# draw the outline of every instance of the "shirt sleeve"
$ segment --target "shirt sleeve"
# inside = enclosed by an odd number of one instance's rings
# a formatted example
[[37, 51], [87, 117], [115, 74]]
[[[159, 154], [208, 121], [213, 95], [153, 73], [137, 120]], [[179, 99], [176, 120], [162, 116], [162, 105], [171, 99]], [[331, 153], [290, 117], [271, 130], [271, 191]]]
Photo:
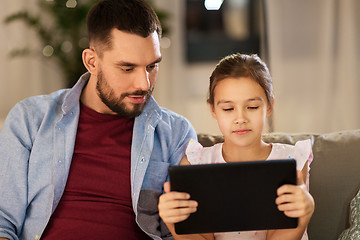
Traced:
[[186, 155], [188, 160], [192, 165], [197, 164], [201, 164], [202, 162], [202, 154], [203, 146], [198, 142], [192, 139], [191, 139], [186, 150]]
[[299, 141], [295, 144], [294, 149], [295, 149], [294, 153], [294, 157], [296, 161], [297, 165], [297, 170], [301, 171], [304, 167], [306, 163], [307, 165], [307, 172], [306, 183], [305, 183], [308, 190], [309, 190], [309, 177], [310, 165], [313, 160], [312, 147], [311, 140], [309, 139], [307, 140]]
[[30, 118], [26, 116], [24, 109], [27, 106], [18, 103], [9, 113], [5, 121], [5, 123], [0, 133], [0, 151], [1, 153], [0, 164], [0, 237], [12, 239], [17, 239], [23, 226], [25, 214], [28, 202], [27, 188], [28, 162], [32, 143], [29, 128], [27, 127], [28, 123], [25, 121]]
[[296, 160], [297, 166], [297, 170], [299, 170], [301, 171], [304, 167], [307, 162], [308, 166], [308, 172], [310, 169], [310, 163], [311, 163], [313, 159], [312, 148], [311, 140], [310, 139], [306, 139], [308, 140], [299, 141], [295, 143], [294, 154], [294, 159]]

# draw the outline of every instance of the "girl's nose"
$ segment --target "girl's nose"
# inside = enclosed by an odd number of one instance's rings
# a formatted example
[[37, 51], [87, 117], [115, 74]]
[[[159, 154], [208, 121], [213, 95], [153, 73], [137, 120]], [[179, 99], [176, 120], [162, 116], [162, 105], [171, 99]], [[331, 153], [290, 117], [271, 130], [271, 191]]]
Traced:
[[239, 110], [236, 112], [235, 121], [234, 120], [235, 124], [239, 124], [246, 123], [247, 121], [246, 114], [243, 112], [245, 111]]

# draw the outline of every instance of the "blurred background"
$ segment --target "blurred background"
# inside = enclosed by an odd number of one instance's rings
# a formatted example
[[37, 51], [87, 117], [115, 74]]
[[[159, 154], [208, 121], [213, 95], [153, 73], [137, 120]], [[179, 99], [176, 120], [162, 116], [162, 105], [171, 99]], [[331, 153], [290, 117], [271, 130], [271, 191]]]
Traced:
[[[154, 95], [159, 104], [187, 117], [192, 123], [198, 133], [220, 134], [216, 121], [212, 119], [206, 101], [209, 77], [216, 64], [223, 57], [233, 52], [256, 53], [266, 61], [272, 73], [275, 97], [275, 109], [267, 127], [268, 131], [285, 132], [310, 132], [323, 133], [342, 130], [360, 128], [360, 14], [360, 1], [355, 0], [166, 0], [152, 0], [150, 2], [156, 10], [165, 29], [165, 33], [161, 42], [163, 59], [155, 89]], [[72, 86], [84, 70], [80, 55], [82, 49], [88, 47], [84, 25], [85, 14], [95, 0], [1, 0], [0, 17], [0, 128], [8, 112], [18, 101], [33, 95], [46, 94], [61, 88]]]

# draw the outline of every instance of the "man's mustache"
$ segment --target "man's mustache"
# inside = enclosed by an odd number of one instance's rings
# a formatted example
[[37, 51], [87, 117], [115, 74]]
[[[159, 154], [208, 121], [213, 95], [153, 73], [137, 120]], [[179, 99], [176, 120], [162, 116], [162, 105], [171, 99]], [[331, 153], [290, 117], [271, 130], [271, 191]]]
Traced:
[[123, 98], [131, 95], [142, 96], [144, 96], [151, 95], [153, 91], [153, 89], [149, 89], [148, 91], [137, 91], [130, 93], [126, 93], [122, 94], [122, 96]]

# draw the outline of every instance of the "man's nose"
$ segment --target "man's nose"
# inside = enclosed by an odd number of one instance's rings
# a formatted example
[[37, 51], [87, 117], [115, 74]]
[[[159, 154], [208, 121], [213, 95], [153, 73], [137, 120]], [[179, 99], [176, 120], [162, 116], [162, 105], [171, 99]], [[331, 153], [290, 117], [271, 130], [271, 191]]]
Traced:
[[141, 70], [137, 76], [136, 76], [133, 85], [134, 83], [134, 88], [138, 90], [147, 91], [150, 87], [150, 73], [145, 70]]

